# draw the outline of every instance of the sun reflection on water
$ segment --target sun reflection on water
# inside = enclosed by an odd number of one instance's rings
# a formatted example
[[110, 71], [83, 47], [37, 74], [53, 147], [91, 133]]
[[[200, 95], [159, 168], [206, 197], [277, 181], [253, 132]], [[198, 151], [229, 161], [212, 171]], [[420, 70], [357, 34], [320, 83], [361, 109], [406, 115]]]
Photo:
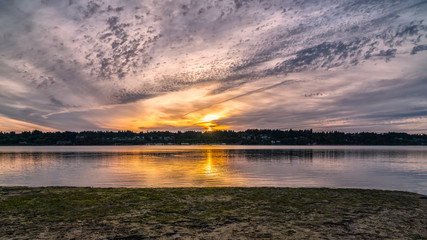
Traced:
[[0, 147], [0, 186], [80, 186], [105, 187], [204, 187], [249, 186], [308, 187], [355, 187], [405, 190], [426, 193], [426, 168], [427, 151], [425, 147], [372, 147], [368, 146], [342, 147], [321, 146], [317, 147], [286, 147], [246, 146], [199, 145], [195, 146], [121, 146], [25, 147]]
[[226, 176], [226, 169], [227, 159], [220, 156], [224, 156], [223, 155], [222, 153], [221, 155], [219, 151], [218, 154], [214, 154], [212, 149], [207, 149], [206, 152], [205, 168], [204, 173], [207, 176], [212, 179], [219, 178]]
[[111, 179], [111, 181], [118, 181], [122, 182], [131, 181], [133, 185], [148, 185], [165, 186], [171, 187], [176, 186], [192, 186], [196, 185], [205, 186], [231, 186], [236, 183], [237, 173], [230, 174], [230, 160], [222, 149], [207, 148], [195, 150], [186, 150], [178, 152], [158, 152], [152, 153], [148, 152], [140, 153], [133, 153], [125, 155], [113, 156], [106, 156], [106, 158], [115, 158], [114, 165], [109, 167], [114, 174], [115, 179]]
[[212, 176], [210, 175], [214, 175], [212, 169], [212, 151], [210, 148], [208, 151], [207, 149], [206, 156], [206, 161], [205, 172], [206, 174]]

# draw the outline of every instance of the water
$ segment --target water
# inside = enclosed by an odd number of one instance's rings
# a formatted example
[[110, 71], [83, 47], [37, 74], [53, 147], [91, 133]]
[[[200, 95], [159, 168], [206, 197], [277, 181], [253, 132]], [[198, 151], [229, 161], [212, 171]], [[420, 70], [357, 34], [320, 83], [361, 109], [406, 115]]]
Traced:
[[0, 186], [81, 186], [104, 187], [194, 187], [217, 186], [247, 186], [306, 187], [360, 188], [395, 190], [401, 190], [427, 194], [427, 147], [403, 146], [258, 146], [68, 146], [64, 147], [54, 146], [43, 146], [41, 147], [0, 147]]

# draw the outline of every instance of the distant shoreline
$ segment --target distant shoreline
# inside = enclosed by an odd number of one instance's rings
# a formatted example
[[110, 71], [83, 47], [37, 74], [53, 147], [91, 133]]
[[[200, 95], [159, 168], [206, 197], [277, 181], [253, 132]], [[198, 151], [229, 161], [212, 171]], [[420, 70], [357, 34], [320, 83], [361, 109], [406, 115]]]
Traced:
[[157, 131], [136, 133], [129, 131], [107, 132], [109, 131], [59, 132], [45, 132], [37, 131], [17, 133], [13, 132], [0, 132], [0, 146], [24, 146], [77, 145], [81, 146], [86, 145], [204, 145], [208, 144], [229, 145], [377, 145], [404, 146], [427, 145], [427, 134], [413, 134], [389, 132], [390, 133], [374, 133], [370, 132], [352, 133], [346, 133], [334, 131], [328, 132], [315, 132], [311, 130], [292, 130], [251, 129], [244, 131], [240, 131], [222, 130], [210, 132], [191, 131], [181, 132]]
[[190, 146], [232, 146], [265, 147], [272, 147], [270, 148], [279, 147], [329, 147], [327, 146], [334, 147], [400, 147], [406, 147], [404, 146], [411, 147], [427, 147], [427, 145], [372, 145], [366, 144], [367, 145], [358, 144], [360, 145], [353, 144], [355, 145], [323, 144], [319, 144], [311, 145], [313, 144], [299, 145], [298, 144], [292, 145], [283, 145], [285, 144], [280, 145], [276, 144], [276, 145], [251, 144], [218, 144], [196, 143], [194, 144], [113, 144], [105, 144], [83, 145], [0, 145], [0, 147], [49, 147], [47, 146], [56, 147], [100, 147], [104, 146], [108, 147], [115, 146], [120, 147], [120, 146], [124, 147], [129, 146], [183, 146], [181, 147]]
[[45, 238], [84, 239], [158, 239], [195, 238], [216, 239], [249, 238], [296, 239], [319, 238], [325, 239], [344, 238], [374, 239], [379, 238], [408, 239], [427, 239], [427, 196], [408, 192], [375, 190], [312, 188], [238, 188], [234, 187], [218, 188], [92, 188], [66, 187], [0, 187], [0, 239], [20, 238], [39, 239]]

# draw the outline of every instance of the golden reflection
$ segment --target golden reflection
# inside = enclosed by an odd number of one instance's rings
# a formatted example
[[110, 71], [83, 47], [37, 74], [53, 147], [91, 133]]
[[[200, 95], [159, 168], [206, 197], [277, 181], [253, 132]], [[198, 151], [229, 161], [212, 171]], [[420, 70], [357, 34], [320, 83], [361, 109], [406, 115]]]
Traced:
[[68, 152], [52, 152], [0, 153], [0, 181], [2, 176], [19, 176], [34, 172], [30, 180], [36, 184], [47, 185], [58, 182], [58, 173], [63, 176], [61, 184], [79, 186], [118, 186], [141, 187], [158, 187], [231, 186], [246, 186], [247, 182], [235, 169], [233, 157], [227, 150], [205, 145], [206, 146], [194, 146], [190, 148], [146, 146], [127, 149], [123, 151], [99, 152], [84, 151]]
[[224, 150], [220, 149], [213, 149], [208, 147], [207, 149], [206, 147], [206, 153], [204, 170], [204, 174], [212, 180], [223, 179], [229, 182], [231, 182], [230, 176], [227, 175], [229, 174], [228, 170], [230, 162], [228, 157]]
[[206, 163], [205, 170], [206, 174], [210, 176], [215, 175], [215, 173], [212, 169], [212, 149], [208, 149], [206, 153]]
[[113, 171], [124, 178], [130, 177], [140, 181], [134, 185], [147, 186], [154, 183], [157, 186], [194, 186], [194, 184], [201, 186], [221, 186], [244, 185], [238, 175], [230, 175], [230, 171], [227, 170], [230, 163], [223, 149], [213, 149], [209, 147], [203, 150], [201, 149], [179, 152], [165, 152], [159, 155], [157, 152], [155, 155], [149, 153], [139, 154], [131, 154], [123, 157], [121, 163], [115, 165]]

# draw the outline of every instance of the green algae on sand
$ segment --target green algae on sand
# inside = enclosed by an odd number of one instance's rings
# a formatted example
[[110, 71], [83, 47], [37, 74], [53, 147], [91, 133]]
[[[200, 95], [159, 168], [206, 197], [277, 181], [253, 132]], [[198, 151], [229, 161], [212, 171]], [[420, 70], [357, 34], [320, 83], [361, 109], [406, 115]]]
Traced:
[[419, 194], [395, 191], [348, 189], [305, 188], [85, 188], [63, 187], [0, 187], [0, 239], [189, 239], [343, 239], [374, 239], [378, 238], [399, 239], [427, 239], [427, 197]]

